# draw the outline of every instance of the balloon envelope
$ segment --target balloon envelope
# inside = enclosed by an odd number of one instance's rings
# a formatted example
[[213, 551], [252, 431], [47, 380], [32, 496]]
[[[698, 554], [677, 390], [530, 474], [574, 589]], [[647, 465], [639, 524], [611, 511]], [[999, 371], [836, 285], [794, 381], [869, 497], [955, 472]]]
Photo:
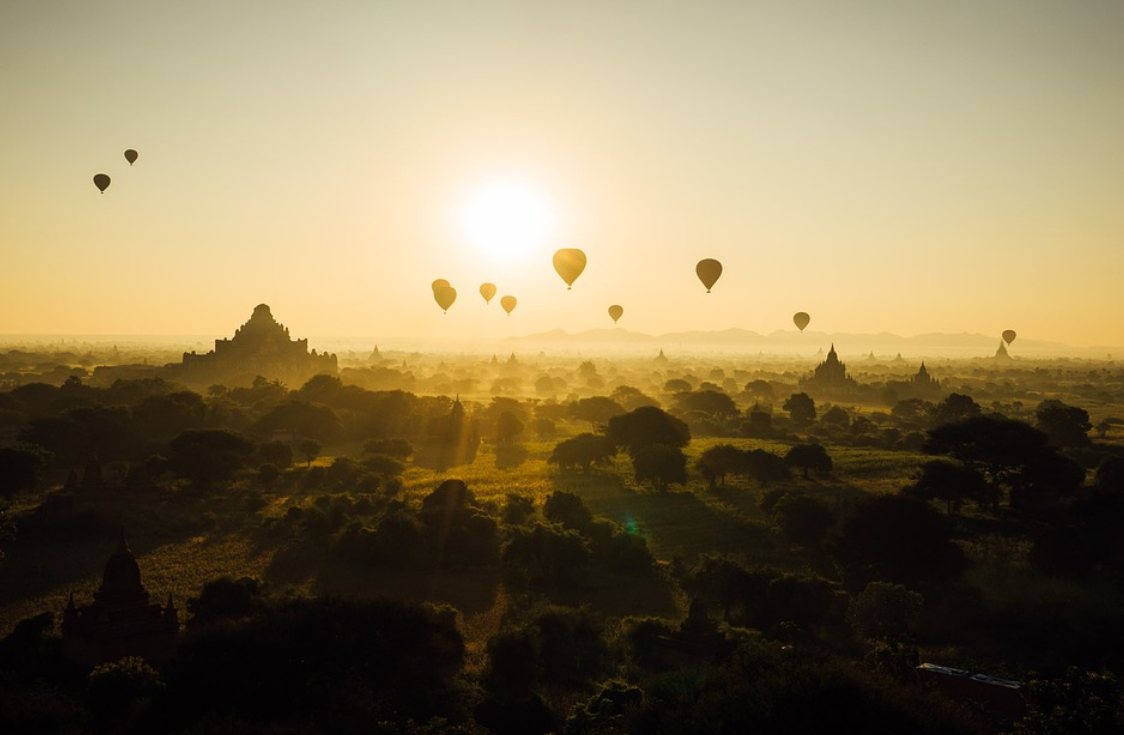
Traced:
[[93, 181], [98, 189], [103, 193], [110, 184], [111, 180], [109, 176], [103, 173], [99, 173], [93, 177]]
[[507, 313], [509, 315], [515, 307], [517, 303], [517, 299], [509, 294], [501, 298], [500, 302], [502, 307]]
[[567, 284], [570, 291], [574, 281], [582, 274], [587, 262], [586, 255], [579, 249], [568, 248], [556, 251], [553, 257], [553, 264], [556, 271]]
[[124, 156], [131, 166], [137, 159], [138, 155], [137, 150], [129, 149], [124, 152]]
[[798, 312], [792, 317], [795, 324], [801, 332], [807, 327], [810, 322], [810, 315], [804, 312]]
[[435, 294], [439, 288], [450, 287], [451, 285], [449, 281], [445, 279], [437, 279], [432, 282], [431, 287]]
[[1017, 335], [1015, 331], [1009, 329], [1002, 332], [1002, 339], [1009, 345], [1013, 342]]
[[722, 271], [722, 266], [720, 262], [714, 259], [707, 259], [700, 260], [696, 267], [696, 274], [706, 288], [708, 293], [721, 275]]
[[497, 291], [497, 287], [491, 283], [485, 283], [480, 286], [479, 290], [486, 303], [490, 304], [491, 299], [494, 297]]
[[619, 305], [611, 305], [608, 309], [608, 313], [615, 323], [616, 323], [623, 314], [623, 308]]
[[458, 292], [450, 286], [439, 286], [434, 289], [434, 298], [443, 311], [447, 311], [455, 301]]

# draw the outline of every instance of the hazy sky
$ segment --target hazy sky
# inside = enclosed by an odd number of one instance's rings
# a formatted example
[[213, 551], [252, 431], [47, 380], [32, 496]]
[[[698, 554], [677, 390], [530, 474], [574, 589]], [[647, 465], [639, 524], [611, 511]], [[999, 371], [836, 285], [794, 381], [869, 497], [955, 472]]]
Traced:
[[[625, 307], [619, 326], [651, 333], [692, 329], [791, 329], [793, 311], [811, 312], [813, 330], [874, 332], [1002, 332], [1081, 345], [1124, 345], [1124, 1], [1108, 0], [613, 2], [362, 1], [162, 2], [7, 0], [0, 4], [0, 333], [171, 333], [229, 335], [261, 301], [296, 335], [489, 339], [550, 329], [610, 327], [609, 304]], [[502, 258], [470, 232], [462, 211], [496, 180], [508, 182], [532, 210], [548, 207], [554, 221], [528, 224], [548, 235]], [[588, 268], [568, 293], [549, 260], [559, 246], [585, 249]], [[706, 256], [722, 260], [726, 271], [710, 295], [695, 278], [694, 263]], [[510, 318], [476, 292], [483, 280], [520, 299]], [[429, 283], [438, 277], [450, 280], [460, 296], [446, 316], [434, 302]], [[104, 195], [91, 182], [98, 171], [114, 179]], [[121, 154], [128, 147], [141, 155], [131, 169]]]

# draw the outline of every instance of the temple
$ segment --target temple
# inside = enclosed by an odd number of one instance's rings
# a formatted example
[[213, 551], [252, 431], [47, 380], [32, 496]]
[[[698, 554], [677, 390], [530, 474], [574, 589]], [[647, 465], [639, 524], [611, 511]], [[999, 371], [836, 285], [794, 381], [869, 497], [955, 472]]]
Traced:
[[171, 659], [174, 653], [179, 629], [178, 612], [169, 593], [167, 605], [153, 604], [141, 581], [140, 568], [122, 532], [118, 547], [105, 566], [102, 583], [91, 604], [77, 607], [71, 594], [62, 622], [62, 651], [65, 656], [80, 665], [91, 667], [130, 656], [140, 657], [150, 663], [160, 663]]
[[288, 329], [274, 319], [268, 305], [260, 304], [254, 310], [249, 320], [236, 330], [233, 338], [216, 340], [214, 350], [205, 354], [184, 353], [182, 365], [176, 366], [175, 378], [190, 383], [205, 384], [222, 383], [229, 386], [250, 385], [257, 376], [279, 380], [289, 386], [298, 387], [314, 376], [320, 374], [336, 375], [338, 371], [337, 357], [333, 354], [317, 354], [316, 349], [309, 352], [307, 339], [291, 340]]
[[854, 397], [857, 391], [857, 382], [847, 374], [845, 364], [839, 360], [833, 344], [826, 357], [815, 369], [813, 375], [800, 381], [800, 388], [817, 398], [845, 399]]

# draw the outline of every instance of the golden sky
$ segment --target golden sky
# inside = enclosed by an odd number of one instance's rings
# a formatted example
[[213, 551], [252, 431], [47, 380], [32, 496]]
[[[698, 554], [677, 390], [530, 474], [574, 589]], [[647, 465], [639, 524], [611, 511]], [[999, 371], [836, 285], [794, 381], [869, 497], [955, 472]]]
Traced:
[[[620, 327], [651, 333], [696, 329], [792, 330], [792, 313], [807, 310], [814, 330], [903, 334], [1018, 331], [1020, 338], [1054, 340], [1077, 346], [1124, 344], [1124, 2], [1019, 0], [795, 0], [718, 2], [266, 1], [163, 2], [4, 0], [0, 10], [0, 333], [229, 335], [261, 301], [296, 335], [485, 340], [546, 330], [610, 327], [609, 304], [624, 306]], [[519, 210], [551, 212], [551, 222], [529, 223], [540, 237], [497, 247], [467, 224], [465, 209], [496, 185], [516, 191]], [[553, 250], [583, 248], [590, 264], [569, 292], [550, 266]], [[711, 295], [695, 279], [694, 263], [710, 256], [726, 267]], [[434, 303], [429, 283], [447, 278], [460, 294], [447, 315]], [[490, 307], [476, 291], [485, 280], [500, 288]], [[510, 318], [498, 306], [504, 293], [520, 300]], [[114, 180], [102, 195], [91, 181], [101, 171]], [[140, 153], [132, 168], [121, 155], [127, 147]]]

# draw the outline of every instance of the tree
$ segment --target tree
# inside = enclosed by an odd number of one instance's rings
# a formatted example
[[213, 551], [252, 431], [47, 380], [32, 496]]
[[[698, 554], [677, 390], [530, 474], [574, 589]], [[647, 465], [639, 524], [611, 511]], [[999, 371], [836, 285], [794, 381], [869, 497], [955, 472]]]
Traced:
[[932, 425], [937, 426], [953, 423], [980, 416], [982, 412], [978, 404], [968, 395], [952, 393], [933, 408]]
[[1012, 503], [1020, 494], [1026, 505], [1037, 505], [1050, 496], [1060, 498], [1072, 493], [1083, 481], [1084, 473], [1077, 464], [1059, 455], [1050, 445], [1047, 435], [1023, 422], [996, 416], [977, 416], [954, 423], [939, 426], [929, 431], [924, 452], [948, 455], [981, 474], [988, 481], [993, 510], [997, 510], [1005, 491], [1011, 494]]
[[43, 448], [34, 444], [18, 443], [12, 446], [0, 447], [0, 496], [10, 496], [24, 492], [29, 492], [35, 488], [43, 477], [51, 461], [51, 454]]
[[261, 417], [256, 423], [254, 428], [261, 436], [268, 436], [272, 433], [278, 432], [305, 437], [319, 441], [329, 441], [337, 436], [341, 428], [340, 421], [331, 408], [312, 404], [302, 400], [293, 400], [278, 405]]
[[570, 415], [576, 419], [588, 421], [595, 430], [599, 427], [603, 427], [612, 417], [624, 414], [625, 410], [615, 401], [604, 396], [595, 396], [587, 398], [582, 398], [570, 404]]
[[822, 541], [835, 519], [835, 513], [822, 502], [807, 495], [788, 492], [780, 497], [774, 507], [774, 514], [785, 538], [791, 543], [797, 544], [809, 550], [818, 550]]
[[1060, 447], [1081, 447], [1088, 446], [1090, 442], [1087, 432], [1093, 428], [1086, 409], [1067, 405], [1056, 399], [1049, 399], [1040, 403], [1036, 409], [1037, 428], [1043, 431], [1054, 445]]
[[708, 482], [712, 490], [720, 484], [724, 485], [726, 475], [737, 473], [745, 468], [745, 452], [729, 444], [718, 444], [709, 448], [702, 453], [696, 462], [696, 467]]
[[773, 482], [790, 479], [791, 475], [784, 459], [777, 455], [762, 449], [756, 449], [745, 452], [744, 471], [760, 485], [766, 487]]
[[634, 387], [626, 385], [620, 385], [614, 389], [610, 395], [610, 398], [620, 405], [626, 411], [630, 411], [643, 406], [659, 406], [658, 402]]
[[185, 478], [197, 481], [220, 481], [228, 479], [245, 466], [253, 452], [254, 444], [235, 432], [216, 429], [186, 430], [169, 443], [168, 468]]
[[789, 467], [802, 470], [804, 479], [808, 479], [810, 470], [820, 475], [829, 474], [833, 468], [833, 463], [825, 448], [817, 443], [807, 444], [795, 445], [789, 449], [784, 458], [785, 462]]
[[932, 460], [923, 465], [919, 476], [913, 484], [902, 489], [903, 494], [923, 500], [940, 500], [945, 502], [947, 515], [951, 515], [958, 510], [965, 501], [971, 500], [983, 503], [991, 501], [992, 488], [976, 469], [962, 464], [939, 460]]
[[319, 456], [321, 449], [321, 445], [316, 441], [312, 439], [303, 439], [297, 443], [297, 449], [306, 460], [306, 466], [311, 467], [311, 462]]
[[806, 392], [799, 392], [791, 395], [782, 405], [783, 410], [788, 412], [793, 423], [799, 425], [804, 425], [809, 424], [816, 419], [816, 410], [814, 401]]
[[739, 415], [739, 411], [732, 398], [723, 392], [712, 390], [701, 390], [699, 391], [683, 393], [676, 396], [676, 408], [680, 413], [699, 412], [720, 419], [733, 417]]
[[661, 445], [679, 448], [687, 445], [690, 440], [690, 431], [686, 423], [653, 406], [645, 406], [628, 413], [609, 419], [607, 435], [616, 447], [624, 447], [633, 458], [643, 448], [654, 445]]
[[821, 423], [828, 426], [834, 426], [840, 428], [847, 428], [851, 422], [850, 414], [844, 409], [838, 406], [833, 406], [824, 413], [820, 420]]
[[745, 391], [756, 399], [768, 401], [772, 401], [775, 395], [774, 387], [765, 380], [757, 379], [747, 383], [744, 387]]
[[506, 444], [512, 441], [515, 436], [523, 432], [524, 428], [523, 422], [513, 413], [509, 411], [504, 411], [498, 417], [496, 421], [495, 434], [497, 442], [501, 444]]
[[638, 482], [650, 482], [659, 490], [666, 490], [670, 484], [685, 483], [687, 479], [687, 458], [679, 447], [655, 444], [645, 446], [634, 454], [633, 461], [635, 476]]
[[824, 550], [843, 570], [845, 580], [852, 589], [858, 589], [873, 581], [886, 581], [914, 586], [930, 581], [942, 581], [958, 576], [965, 566], [963, 551], [952, 542], [952, 528], [947, 518], [926, 503], [898, 495], [868, 495], [847, 506], [824, 540]]
[[616, 446], [605, 436], [588, 433], [581, 433], [556, 445], [548, 461], [564, 469], [571, 468], [580, 469], [588, 474], [592, 465], [604, 465], [618, 452]]
[[1026, 715], [1013, 726], [1015, 735], [1116, 735], [1124, 731], [1124, 679], [1109, 671], [1082, 671], [1072, 667], [1059, 679], [1030, 679], [1021, 689], [1027, 702]]
[[877, 581], [869, 583], [852, 601], [849, 616], [855, 629], [863, 638], [891, 642], [912, 642], [923, 609], [924, 599], [921, 594], [908, 590], [903, 585]]
[[593, 515], [580, 496], [562, 491], [554, 491], [547, 497], [543, 507], [543, 517], [552, 522], [559, 523], [565, 528], [587, 533], [593, 522]]

